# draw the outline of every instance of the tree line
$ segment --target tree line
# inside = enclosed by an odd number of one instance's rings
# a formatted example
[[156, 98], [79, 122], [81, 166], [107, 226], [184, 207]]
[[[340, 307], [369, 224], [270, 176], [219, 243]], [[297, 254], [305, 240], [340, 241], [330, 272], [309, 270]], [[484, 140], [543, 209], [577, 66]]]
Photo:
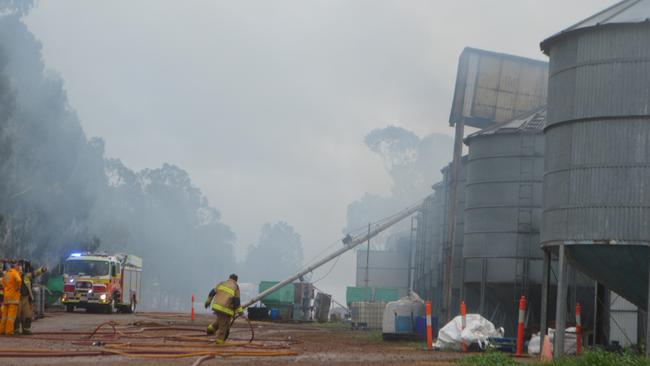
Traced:
[[[24, 257], [54, 267], [71, 252], [80, 250], [130, 253], [144, 257], [142, 306], [153, 309], [185, 309], [191, 293], [202, 294], [229, 273], [252, 266], [259, 272], [264, 268], [281, 268], [280, 272], [290, 272], [299, 267], [302, 260], [302, 244], [299, 236], [288, 223], [266, 224], [261, 231], [260, 242], [250, 246], [248, 257], [241, 263], [237, 262], [234, 253], [236, 236], [198, 187], [193, 184], [188, 173], [179, 166], [164, 164], [158, 168], [134, 171], [117, 159], [105, 156], [105, 142], [99, 137], [88, 138], [74, 109], [70, 106], [62, 79], [46, 69], [41, 52], [41, 44], [21, 20], [34, 2], [28, 1], [0, 0], [0, 257]], [[261, 266], [255, 262], [259, 256], [263, 256], [281, 243], [289, 242], [291, 252], [282, 251], [277, 265]], [[250, 274], [256, 278], [280, 276], [284, 274], [263, 272]]]

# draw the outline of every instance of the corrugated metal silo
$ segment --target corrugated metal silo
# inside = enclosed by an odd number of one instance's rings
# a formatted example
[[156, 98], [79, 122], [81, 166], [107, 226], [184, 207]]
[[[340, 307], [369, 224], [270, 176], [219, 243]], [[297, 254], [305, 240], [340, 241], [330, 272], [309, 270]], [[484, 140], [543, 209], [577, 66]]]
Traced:
[[506, 328], [506, 334], [515, 334], [519, 296], [524, 295], [529, 298], [531, 314], [539, 314], [542, 252], [539, 246], [540, 221], [542, 205], [542, 183], [544, 160], [544, 137], [542, 132], [547, 110], [542, 108], [509, 121], [501, 123], [469, 135], [464, 141], [469, 147], [467, 170], [464, 242], [462, 247], [463, 259], [464, 298], [470, 312], [477, 312], [489, 318], [496, 324]]
[[[543, 41], [540, 48], [550, 57], [550, 65], [546, 137], [542, 245], [609, 288], [644, 309], [648, 309], [648, 246], [650, 239], [650, 120], [650, 0], [626, 0], [613, 6]], [[558, 317], [566, 309], [557, 308]]]
[[546, 143], [542, 244], [548, 247], [564, 244], [573, 264], [611, 289], [645, 309], [648, 303], [647, 246], [650, 241], [650, 125], [650, 25], [650, 0], [622, 2], [542, 42], [541, 47], [550, 57], [548, 120], [545, 131]]

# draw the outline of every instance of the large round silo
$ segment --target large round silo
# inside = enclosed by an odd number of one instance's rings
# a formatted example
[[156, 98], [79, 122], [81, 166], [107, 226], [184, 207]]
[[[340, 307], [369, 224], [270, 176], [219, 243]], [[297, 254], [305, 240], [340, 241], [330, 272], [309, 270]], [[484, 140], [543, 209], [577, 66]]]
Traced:
[[439, 251], [441, 228], [441, 195], [439, 190], [426, 197], [424, 201], [422, 208], [417, 217], [417, 221], [415, 263], [414, 287], [414, 291], [422, 298], [431, 301], [434, 306], [432, 311], [437, 312], [437, 300], [435, 297], [438, 292], [438, 271]]
[[540, 218], [542, 207], [542, 184], [544, 160], [544, 137], [542, 132], [547, 110], [542, 108], [510, 121], [498, 124], [470, 135], [464, 140], [469, 148], [467, 171], [465, 215], [465, 228], [463, 248], [463, 268], [464, 298], [470, 311], [482, 314], [497, 324], [506, 328], [506, 334], [513, 334], [516, 324], [517, 309], [520, 295], [528, 296], [533, 314], [539, 313], [539, 287], [541, 283], [541, 268], [542, 252], [539, 246]]
[[573, 265], [639, 306], [647, 307], [648, 279], [647, 245], [650, 241], [650, 46], [650, 2], [636, 0], [621, 2], [545, 40], [540, 46], [550, 58], [548, 105], [548, 119], [545, 131], [546, 136], [542, 244], [550, 249], [563, 244]]

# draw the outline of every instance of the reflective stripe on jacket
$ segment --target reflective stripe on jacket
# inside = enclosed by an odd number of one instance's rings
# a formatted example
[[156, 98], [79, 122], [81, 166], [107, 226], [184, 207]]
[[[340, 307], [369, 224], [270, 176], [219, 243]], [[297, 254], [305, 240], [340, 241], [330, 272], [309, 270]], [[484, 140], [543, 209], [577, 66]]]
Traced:
[[216, 293], [212, 305], [212, 309], [226, 314], [232, 316], [234, 315], [233, 302], [233, 297], [240, 297], [240, 293], [239, 288], [236, 281], [229, 279], [225, 281], [218, 284], [215, 289]]
[[212, 306], [212, 310], [221, 312], [226, 314], [230, 316], [233, 316], [235, 311], [229, 308], [228, 308], [216, 303], [213, 303]]
[[6, 272], [2, 279], [2, 283], [4, 288], [4, 304], [18, 304], [20, 299], [20, 291], [22, 280], [20, 275], [16, 269], [12, 268]]
[[23, 274], [22, 280], [21, 291], [21, 296], [26, 297], [32, 298], [31, 287], [31, 274], [29, 273], [25, 273], [27, 274]]

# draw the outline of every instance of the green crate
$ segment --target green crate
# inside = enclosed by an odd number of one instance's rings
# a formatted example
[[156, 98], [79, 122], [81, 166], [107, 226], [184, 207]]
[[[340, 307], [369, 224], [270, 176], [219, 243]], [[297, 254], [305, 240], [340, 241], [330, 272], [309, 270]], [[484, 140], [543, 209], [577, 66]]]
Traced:
[[363, 302], [372, 301], [372, 288], [368, 287], [347, 287], [346, 292], [346, 301], [348, 306], [354, 302]]
[[54, 276], [56, 275], [51, 275], [48, 279], [46, 286], [51, 292], [58, 293], [62, 293], [63, 291], [64, 286], [63, 281], [63, 277], [62, 275]]
[[375, 288], [375, 293], [374, 300], [378, 302], [388, 302], [395, 301], [399, 300], [399, 294], [398, 289], [392, 288]]
[[47, 297], [47, 304], [54, 304], [59, 300], [63, 293], [64, 284], [62, 275], [55, 276], [51, 275], [49, 278], [45, 287], [49, 290]]
[[[293, 304], [294, 300], [295, 289], [294, 284], [289, 284], [284, 286], [276, 291], [268, 295], [261, 300], [267, 307], [272, 307], [271, 305], [277, 306], [284, 304]], [[279, 283], [279, 281], [261, 281], [259, 285], [259, 291], [260, 293], [266, 290]]]

